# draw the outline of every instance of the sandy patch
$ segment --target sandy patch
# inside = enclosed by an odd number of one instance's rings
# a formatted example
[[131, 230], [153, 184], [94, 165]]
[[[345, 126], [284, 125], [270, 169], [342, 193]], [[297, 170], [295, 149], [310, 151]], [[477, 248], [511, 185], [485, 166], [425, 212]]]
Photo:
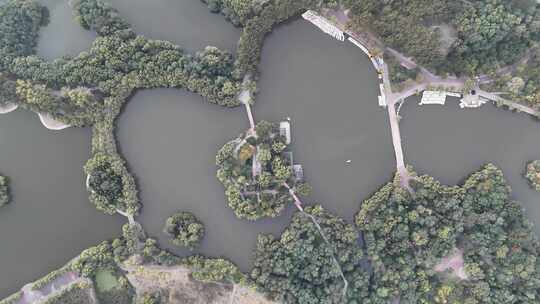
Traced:
[[436, 266], [435, 264], [434, 270], [438, 272], [443, 272], [447, 270], [452, 270], [452, 274], [463, 280], [469, 279], [465, 271], [464, 266], [463, 251], [460, 249], [456, 249], [453, 254], [443, 258], [441, 260]]
[[41, 122], [47, 129], [52, 130], [62, 130], [70, 127], [70, 125], [66, 124], [63, 123], [53, 119], [49, 114], [42, 113], [38, 113], [39, 118]]
[[18, 105], [14, 104], [7, 104], [3, 106], [0, 105], [0, 114], [6, 114], [16, 110], [18, 107]]
[[126, 265], [122, 268], [127, 271], [126, 276], [135, 289], [138, 296], [146, 293], [150, 293], [162, 290], [168, 291], [169, 297], [169, 303], [196, 304], [270, 304], [275, 303], [265, 299], [262, 295], [247, 288], [237, 285], [217, 283], [205, 283], [193, 280], [190, 276], [190, 270], [185, 267], [179, 266], [168, 267], [153, 265], [131, 266]]

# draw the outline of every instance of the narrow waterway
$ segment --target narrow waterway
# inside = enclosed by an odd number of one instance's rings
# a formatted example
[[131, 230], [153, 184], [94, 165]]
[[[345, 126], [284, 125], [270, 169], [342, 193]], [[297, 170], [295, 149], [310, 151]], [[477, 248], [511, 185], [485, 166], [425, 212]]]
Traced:
[[40, 28], [37, 52], [39, 56], [48, 60], [53, 60], [65, 56], [76, 56], [81, 52], [89, 49], [96, 36], [93, 32], [84, 30], [74, 19], [73, 11], [67, 0], [38, 0], [49, 9], [50, 20], [47, 26]]
[[406, 162], [414, 166], [415, 170], [423, 174], [428, 174], [446, 184], [454, 184], [459, 183], [471, 173], [489, 161], [501, 168], [513, 190], [514, 198], [523, 203], [527, 215], [535, 225], [535, 231], [540, 234], [540, 194], [529, 187], [527, 181], [522, 177], [527, 161], [540, 158], [540, 122], [525, 114], [515, 113], [496, 107], [489, 103], [477, 109], [460, 109], [456, 99], [451, 99], [445, 106], [429, 105], [418, 106], [418, 99], [407, 100], [400, 113], [403, 118], [401, 125]]
[[0, 251], [0, 299], [15, 292], [25, 284], [35, 280], [60, 267], [83, 250], [100, 242], [120, 234], [122, 219], [105, 215], [97, 211], [88, 200], [88, 195], [85, 189], [82, 167], [90, 155], [90, 129], [68, 129], [61, 131], [49, 131], [42, 126], [36, 114], [21, 109], [11, 113], [0, 115], [0, 172], [11, 179], [13, 202], [0, 209], [0, 241], [2, 245]]

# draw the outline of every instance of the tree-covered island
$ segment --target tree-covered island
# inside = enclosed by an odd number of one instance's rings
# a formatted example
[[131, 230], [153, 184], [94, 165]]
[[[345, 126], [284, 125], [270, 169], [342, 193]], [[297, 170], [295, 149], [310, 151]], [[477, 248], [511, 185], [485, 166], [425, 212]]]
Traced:
[[185, 211], [181, 212], [178, 212], [167, 218], [163, 231], [171, 238], [171, 242], [176, 245], [185, 247], [192, 250], [197, 247], [204, 236], [205, 232], [204, 226], [192, 213]]
[[132, 214], [136, 214], [140, 207], [136, 197], [135, 182], [125, 168], [123, 160], [118, 157], [113, 156], [102, 153], [96, 153], [85, 165], [84, 170], [87, 175], [87, 187], [90, 192], [90, 201], [94, 203], [97, 209], [109, 214], [113, 214], [117, 212]]
[[290, 194], [289, 188], [301, 195], [308, 195], [311, 189], [303, 180], [302, 167], [294, 166], [292, 152], [286, 150], [290, 142], [290, 125], [287, 121], [280, 123], [270, 123], [266, 121], [260, 121], [253, 130], [249, 130], [243, 133], [237, 138], [225, 144], [218, 152], [216, 158], [216, 163], [218, 167], [217, 174], [219, 181], [223, 184], [229, 205], [238, 217], [250, 220], [256, 220], [263, 217], [277, 217], [287, 205], [293, 203], [294, 199]]

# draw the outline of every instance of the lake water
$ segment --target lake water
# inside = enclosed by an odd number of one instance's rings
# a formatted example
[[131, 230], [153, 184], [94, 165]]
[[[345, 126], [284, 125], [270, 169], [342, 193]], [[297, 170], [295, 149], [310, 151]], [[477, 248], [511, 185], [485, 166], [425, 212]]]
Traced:
[[[304, 165], [305, 176], [315, 189], [305, 203], [317, 202], [351, 221], [361, 201], [393, 177], [395, 163], [386, 110], [377, 106], [378, 80], [369, 60], [351, 44], [334, 40], [303, 20], [296, 20], [282, 26], [269, 36], [264, 47], [258, 98], [253, 110], [256, 119], [278, 120], [291, 118], [295, 162]], [[191, 211], [205, 223], [207, 234], [197, 253], [230, 258], [244, 270], [249, 269], [257, 233], [279, 233], [288, 222], [293, 211], [292, 206], [278, 219], [250, 222], [237, 219], [227, 205], [223, 189], [215, 177], [215, 154], [219, 147], [249, 127], [244, 108], [228, 109], [206, 103], [198, 96], [181, 90], [157, 89], [136, 92], [118, 121], [117, 135], [120, 149], [137, 179], [144, 208], [139, 219], [150, 236], [159, 238], [161, 244], [179, 254], [189, 254], [169, 244], [168, 239], [161, 231], [167, 217], [178, 210]], [[90, 132], [86, 129], [71, 129], [55, 132], [44, 129], [34, 114], [20, 110], [0, 117], [0, 172], [12, 177], [15, 203], [0, 210], [0, 241], [10, 245], [0, 252], [0, 278], [0, 297], [6, 296], [27, 282], [33, 280], [58, 267], [85, 248], [119, 234], [122, 218], [101, 215], [88, 201], [81, 168], [89, 156]], [[531, 220], [540, 219], [540, 207], [535, 203], [538, 196], [521, 177], [525, 162], [540, 157], [540, 125], [526, 116], [486, 106], [476, 110], [461, 110], [451, 101], [446, 107], [429, 106], [419, 107], [410, 100], [401, 111], [405, 157], [419, 172], [431, 174], [445, 183], [454, 184], [489, 160], [503, 168], [519, 200], [523, 201]], [[192, 52], [211, 44], [234, 51], [240, 32], [218, 15], [211, 14], [199, 0], [110, 0], [138, 32], [151, 38], [171, 40]], [[76, 53], [89, 47], [94, 37], [91, 33], [80, 30], [71, 19], [71, 13], [65, 2], [48, 0], [47, 4], [52, 9], [50, 25], [42, 30], [38, 54], [48, 59]]]
[[40, 56], [48, 60], [52, 60], [64, 56], [76, 56], [82, 51], [88, 50], [96, 36], [93, 32], [84, 30], [73, 18], [73, 11], [67, 1], [63, 0], [38, 0], [49, 9], [50, 21], [47, 27], [41, 27], [37, 51]]
[[[350, 220], [362, 199], [391, 177], [393, 169], [393, 152], [387, 124], [386, 111], [377, 106], [377, 80], [368, 60], [351, 45], [338, 43], [300, 20], [283, 27], [272, 34], [263, 53], [261, 91], [254, 109], [256, 119], [278, 121], [288, 116], [292, 119], [295, 161], [304, 165], [307, 178], [316, 190], [305, 202], [321, 202], [330, 209]], [[161, 244], [169, 245], [168, 239], [161, 231], [166, 218], [177, 210], [191, 211], [205, 223], [207, 234], [198, 252], [212, 256], [226, 256], [245, 270], [249, 269], [258, 232], [278, 233], [288, 222], [292, 207], [285, 216], [272, 220], [250, 222], [236, 219], [226, 202], [223, 188], [216, 179], [215, 154], [222, 144], [235, 137], [249, 125], [243, 108], [228, 110], [202, 102], [200, 97], [180, 91], [162, 89], [138, 92], [129, 103], [119, 120], [118, 136], [122, 152], [128, 161], [139, 183], [144, 207], [140, 219], [149, 235], [159, 237]], [[187, 252], [168, 246], [174, 253], [183, 254]], [[335, 62], [326, 58], [331, 53], [337, 58]], [[348, 159], [353, 160], [349, 166], [344, 161]], [[332, 81], [341, 77], [343, 81]]]
[[90, 156], [90, 129], [69, 129], [58, 132], [47, 130], [41, 124], [36, 114], [26, 111], [18, 110], [11, 113], [0, 116], [0, 172], [11, 178], [12, 203], [0, 208], [0, 241], [2, 245], [0, 251], [0, 298], [14, 292], [27, 282], [32, 281], [63, 265], [83, 250], [104, 240], [119, 235], [123, 220], [119, 217], [108, 216], [97, 211], [88, 200], [88, 195], [85, 189], [82, 167]]
[[152, 39], [168, 40], [179, 45], [190, 52], [195, 52], [209, 45], [214, 46], [234, 52], [240, 35], [240, 29], [233, 27], [220, 15], [210, 13], [206, 6], [199, 0], [108, 0], [133, 27], [136, 32]]
[[485, 105], [480, 108], [463, 110], [458, 107], [458, 101], [454, 99], [449, 100], [444, 107], [433, 105], [417, 106], [418, 101], [414, 98], [405, 102], [400, 114], [403, 118], [401, 125], [401, 132], [404, 144], [404, 150], [406, 162], [414, 166], [416, 171], [433, 176], [445, 184], [454, 184], [462, 182], [464, 178], [487, 162], [492, 162], [502, 169], [512, 189], [515, 199], [522, 202], [527, 211], [527, 215], [535, 224], [535, 230], [540, 236], [540, 194], [532, 189], [523, 177], [527, 161], [540, 158], [540, 121], [522, 113], [514, 113], [494, 106], [490, 103]]
[[[59, 131], [49, 131], [42, 126], [36, 114], [22, 110], [0, 116], [0, 173], [10, 177], [13, 203], [0, 208], [0, 241], [3, 245], [0, 250], [0, 298], [7, 296], [26, 284], [60, 267], [83, 250], [102, 241], [119, 235], [121, 226], [124, 221], [121, 217], [112, 217], [97, 211], [88, 200], [82, 168], [90, 155], [90, 129], [70, 129]], [[76, 55], [90, 46], [95, 37], [93, 33], [83, 30], [73, 21], [71, 9], [66, 1], [58, 0], [42, 0], [50, 11], [50, 23], [40, 31], [40, 37], [37, 50], [39, 55], [49, 60], [68, 55]]]

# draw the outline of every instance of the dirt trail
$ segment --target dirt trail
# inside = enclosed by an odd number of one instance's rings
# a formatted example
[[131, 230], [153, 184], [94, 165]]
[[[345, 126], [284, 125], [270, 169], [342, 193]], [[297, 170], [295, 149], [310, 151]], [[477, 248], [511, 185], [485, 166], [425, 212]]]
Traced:
[[68, 272], [64, 274], [53, 280], [38, 290], [33, 290], [34, 283], [26, 284], [21, 290], [23, 294], [21, 298], [17, 303], [20, 304], [29, 304], [43, 302], [51, 296], [60, 292], [66, 289], [70, 286], [74, 284], [83, 280], [77, 273], [73, 272]]

